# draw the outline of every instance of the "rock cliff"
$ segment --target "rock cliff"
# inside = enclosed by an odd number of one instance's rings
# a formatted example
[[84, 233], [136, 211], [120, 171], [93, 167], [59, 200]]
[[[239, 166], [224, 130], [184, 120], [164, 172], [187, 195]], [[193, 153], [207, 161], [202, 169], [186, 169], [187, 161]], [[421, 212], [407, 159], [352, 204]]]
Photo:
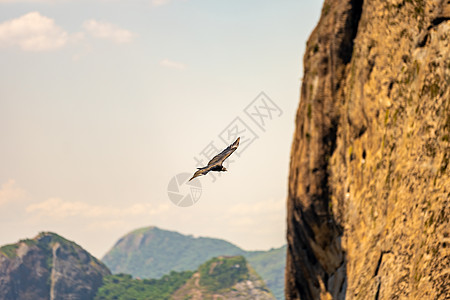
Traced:
[[287, 234], [286, 299], [448, 299], [450, 292], [450, 254], [449, 245], [450, 184], [448, 163], [450, 156], [450, 0], [353, 0], [337, 1], [325, 0], [320, 21], [308, 40], [304, 61], [304, 74], [291, 154], [288, 199]]
[[103, 276], [111, 273], [102, 263], [76, 244], [67, 240], [56, 234], [48, 232], [43, 232], [33, 239], [23, 240], [15, 244], [7, 245], [0, 248], [0, 299], [6, 300], [51, 299], [93, 299], [98, 288], [102, 283]]

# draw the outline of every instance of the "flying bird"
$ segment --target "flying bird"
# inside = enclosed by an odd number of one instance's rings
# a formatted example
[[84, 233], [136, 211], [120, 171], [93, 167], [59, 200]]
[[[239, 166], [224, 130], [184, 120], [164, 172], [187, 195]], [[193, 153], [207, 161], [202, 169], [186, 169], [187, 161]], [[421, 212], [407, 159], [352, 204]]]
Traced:
[[209, 171], [227, 171], [227, 169], [222, 165], [225, 160], [226, 159], [237, 149], [239, 145], [240, 137], [238, 137], [236, 141], [230, 145], [220, 153], [218, 154], [209, 161], [207, 166], [202, 168], [196, 168], [199, 169], [197, 170], [189, 181], [190, 181], [195, 178], [202, 175], [206, 175]]

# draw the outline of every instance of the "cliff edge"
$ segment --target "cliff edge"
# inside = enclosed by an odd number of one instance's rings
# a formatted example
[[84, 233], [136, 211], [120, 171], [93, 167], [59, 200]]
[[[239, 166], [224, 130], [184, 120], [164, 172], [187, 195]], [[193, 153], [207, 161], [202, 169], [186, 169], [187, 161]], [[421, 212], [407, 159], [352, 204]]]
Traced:
[[325, 0], [320, 21], [308, 40], [304, 61], [304, 75], [291, 155], [287, 209], [287, 232], [286, 299], [444, 299], [450, 295], [450, 252], [449, 247], [450, 184], [448, 163], [450, 156], [450, 0], [425, 1], [421, 0], [353, 0], [337, 1]]

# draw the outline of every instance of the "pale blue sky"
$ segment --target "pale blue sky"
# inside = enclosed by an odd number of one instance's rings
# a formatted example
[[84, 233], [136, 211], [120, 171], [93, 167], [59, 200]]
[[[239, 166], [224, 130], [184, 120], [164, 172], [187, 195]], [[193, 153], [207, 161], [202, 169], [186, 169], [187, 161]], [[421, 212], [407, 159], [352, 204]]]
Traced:
[[[223, 238], [248, 250], [278, 247], [285, 243], [285, 205], [289, 158], [302, 73], [301, 65], [306, 40], [318, 20], [321, 7], [321, 1], [236, 1], [166, 0], [30, 1], [0, 0], [0, 205], [0, 244], [11, 243], [45, 230], [54, 231], [78, 243], [99, 258], [124, 234], [138, 227], [152, 225], [188, 234]], [[213, 140], [222, 149], [218, 136], [236, 116], [245, 120], [259, 136], [215, 183], [208, 177], [200, 177], [203, 187], [202, 197], [193, 207], [181, 208], [171, 203], [167, 195], [167, 186], [171, 178], [178, 173], [196, 171], [195, 157]], [[265, 133], [245, 117], [244, 109], [263, 90], [283, 111], [282, 115], [268, 122]]]

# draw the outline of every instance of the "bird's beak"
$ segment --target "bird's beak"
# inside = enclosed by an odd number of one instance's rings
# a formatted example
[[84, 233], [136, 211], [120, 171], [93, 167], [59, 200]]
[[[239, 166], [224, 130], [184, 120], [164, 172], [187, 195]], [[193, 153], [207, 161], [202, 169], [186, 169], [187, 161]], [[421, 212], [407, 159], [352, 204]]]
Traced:
[[225, 168], [223, 168], [223, 171], [229, 171]]

